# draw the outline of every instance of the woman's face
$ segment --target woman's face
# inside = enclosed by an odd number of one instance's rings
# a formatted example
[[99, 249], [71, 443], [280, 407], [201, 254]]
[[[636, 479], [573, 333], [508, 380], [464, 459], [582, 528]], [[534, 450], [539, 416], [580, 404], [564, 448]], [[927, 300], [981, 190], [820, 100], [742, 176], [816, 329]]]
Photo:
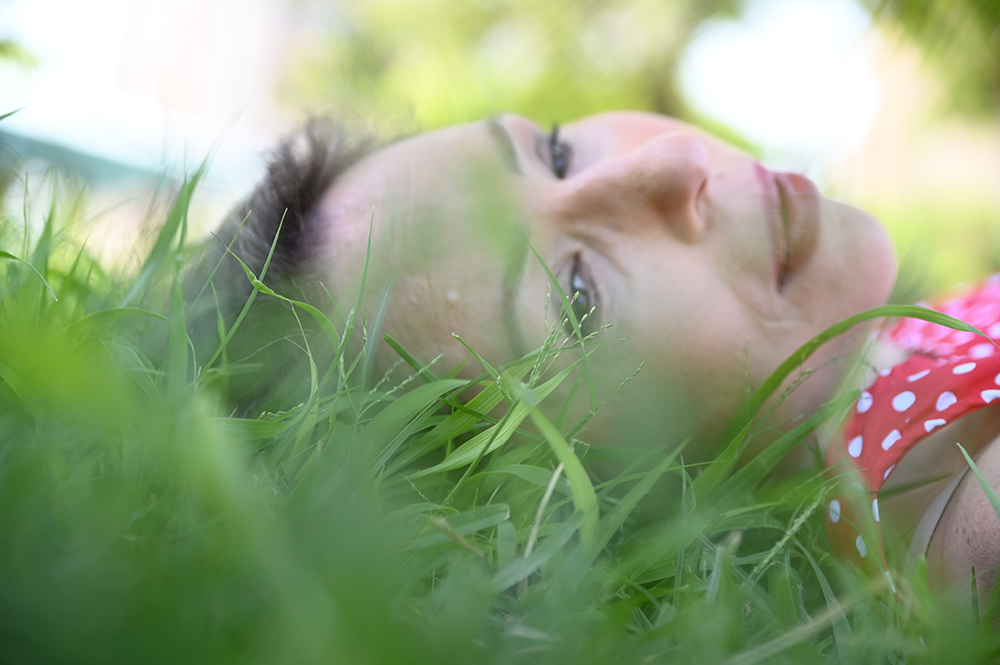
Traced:
[[[675, 119], [637, 112], [614, 112], [591, 117], [561, 127], [555, 139], [528, 119], [511, 115], [436, 131], [389, 146], [356, 165], [328, 192], [321, 207], [322, 247], [329, 287], [345, 299], [357, 285], [372, 228], [372, 270], [365, 292], [370, 313], [388, 283], [393, 285], [385, 329], [423, 362], [443, 353], [446, 369], [469, 359], [470, 353], [452, 336], [454, 332], [494, 364], [512, 360], [539, 346], [559, 310], [546, 266], [565, 293], [579, 292], [577, 311], [596, 307], [585, 328], [611, 327], [599, 339], [612, 340], [589, 358], [600, 400], [644, 362], [634, 386], [611, 401], [595, 422], [596, 436], [611, 444], [622, 425], [640, 418], [679, 437], [717, 434], [742, 401], [790, 353], [827, 326], [851, 314], [886, 302], [895, 276], [894, 250], [880, 225], [865, 212], [821, 198], [812, 182], [799, 175], [771, 172], [746, 155]], [[829, 394], [843, 367], [828, 362], [781, 407], [786, 416], [812, 407]], [[847, 349], [846, 340], [817, 359], [815, 367]], [[483, 370], [473, 358], [463, 373], [477, 375]]]

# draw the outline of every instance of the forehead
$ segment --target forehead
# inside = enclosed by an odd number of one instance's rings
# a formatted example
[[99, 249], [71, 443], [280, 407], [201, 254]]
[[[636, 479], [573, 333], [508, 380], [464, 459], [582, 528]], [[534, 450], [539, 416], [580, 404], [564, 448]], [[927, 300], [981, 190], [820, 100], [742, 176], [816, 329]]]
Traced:
[[475, 257], [488, 262], [492, 256], [502, 261], [512, 238], [511, 228], [519, 223], [520, 200], [512, 173], [505, 167], [504, 152], [485, 122], [450, 127], [405, 139], [373, 153], [343, 174], [323, 198], [317, 210], [316, 223], [319, 239], [317, 255], [333, 289], [345, 295], [361, 273], [371, 240], [371, 278], [392, 279], [443, 270], [462, 257]]
[[355, 241], [357, 233], [362, 233], [367, 241], [369, 226], [373, 225], [376, 238], [389, 223], [395, 228], [445, 213], [464, 213], [488, 193], [486, 185], [492, 188], [508, 186], [503, 173], [503, 155], [484, 122], [449, 127], [402, 140], [373, 153], [343, 174], [325, 195], [319, 207], [319, 226], [328, 233], [327, 239], [334, 245]]
[[[320, 273], [342, 314], [355, 303], [359, 288], [363, 288], [365, 312], [371, 317], [384, 294], [390, 295], [384, 329], [413, 354], [427, 361], [444, 350], [446, 366], [458, 366], [465, 357], [464, 348], [450, 336], [456, 332], [490, 357], [507, 357], [512, 353], [499, 314], [511, 304], [504, 300], [504, 283], [515, 246], [524, 248], [524, 234], [513, 232], [520, 217], [513, 213], [518, 200], [513, 174], [505, 168], [502, 152], [484, 122], [449, 128], [404, 140], [378, 151], [349, 170], [324, 197], [319, 208], [317, 226], [323, 241], [316, 250]], [[360, 284], [369, 257], [367, 280]]]

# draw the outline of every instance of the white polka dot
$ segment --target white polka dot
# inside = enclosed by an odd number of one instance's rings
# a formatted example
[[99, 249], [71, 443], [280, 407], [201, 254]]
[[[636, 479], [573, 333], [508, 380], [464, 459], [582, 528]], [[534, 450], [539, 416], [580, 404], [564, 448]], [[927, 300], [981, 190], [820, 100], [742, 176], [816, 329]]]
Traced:
[[911, 375], [907, 377], [907, 382], [914, 382], [924, 377], [930, 373], [930, 369], [927, 369]]
[[998, 385], [1000, 385], [1000, 374], [999, 374], [995, 377], [994, 382]]
[[855, 458], [859, 457], [862, 451], [863, 447], [863, 439], [860, 434], [852, 439], [848, 446], [848, 451], [851, 457]]
[[988, 404], [997, 399], [1000, 398], [1000, 390], [993, 389], [991, 390], [986, 390], [981, 392], [981, 396], [984, 402]]
[[873, 516], [876, 522], [880, 522], [878, 502], [877, 498], [872, 500], [872, 510]]
[[[860, 396], [857, 403], [857, 413], [862, 414], [869, 410], [873, 401], [872, 395], [865, 390]], [[998, 385], [1000, 385], [1000, 376], [998, 376]]]
[[957, 400], [956, 396], [951, 391], [944, 391], [939, 397], [936, 404], [937, 411], [943, 411], [955, 404]]
[[867, 547], [861, 535], [858, 535], [855, 542], [856, 547], [861, 557], [861, 558], [865, 558], [867, 554]]
[[933, 419], [931, 420], [925, 421], [924, 426], [927, 433], [929, 433], [936, 428], [945, 425], [947, 421], [943, 419]]
[[883, 480], [887, 479], [894, 469], [895, 465], [891, 465], [884, 473]]
[[878, 372], [879, 375], [883, 377], [887, 377], [891, 373], [891, 369], [883, 369]]
[[894, 429], [886, 436], [881, 445], [884, 450], [888, 450], [897, 442], [901, 439], [901, 435], [899, 430]]
[[969, 352], [970, 356], [977, 359], [988, 357], [993, 355], [995, 351], [995, 347], [991, 344], [987, 343], [979, 344], [972, 347]]
[[898, 412], [903, 412], [910, 408], [914, 403], [916, 399], [915, 394], [910, 391], [905, 391], [898, 394], [893, 398], [892, 403], [893, 409]]
[[991, 325], [987, 331], [988, 335], [995, 338], [1000, 338], [1000, 323], [996, 323]]
[[828, 511], [829, 517], [830, 522], [835, 524], [840, 521], [841, 515], [841, 506], [838, 500], [835, 499], [830, 502]]
[[976, 366], [976, 362], [969, 362], [957, 366], [953, 368], [952, 373], [956, 375], [960, 375], [968, 373], [972, 371]]

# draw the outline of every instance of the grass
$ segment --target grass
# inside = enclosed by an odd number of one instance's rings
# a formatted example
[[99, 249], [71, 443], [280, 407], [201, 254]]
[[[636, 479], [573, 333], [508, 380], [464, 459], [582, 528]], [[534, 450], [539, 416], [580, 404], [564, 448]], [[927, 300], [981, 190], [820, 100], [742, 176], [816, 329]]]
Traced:
[[[846, 399], [827, 405], [743, 468], [735, 460], [752, 435], [762, 402], [822, 339], [787, 361], [741, 410], [709, 465], [685, 465], [682, 449], [592, 448], [573, 438], [581, 424], [568, 422], [556, 388], [577, 375], [550, 367], [565, 345], [558, 324], [544, 346], [514, 363], [493, 366], [473, 382], [447, 377], [395, 346], [413, 373], [403, 386], [359, 377], [373, 366], [347, 342], [362, 321], [356, 307], [343, 331], [306, 303], [292, 303], [303, 320], [316, 320], [322, 334], [297, 340], [310, 360], [304, 403], [281, 412], [240, 419], [222, 411], [220, 392], [241, 367], [220, 348], [212, 368], [198, 368], [193, 361], [182, 283], [187, 206], [197, 180], [186, 183], [140, 271], [126, 278], [107, 275], [68, 232], [78, 212], [57, 188], [45, 213], [4, 211], [0, 260], [0, 662], [9, 663], [523, 663], [853, 663], [996, 662], [999, 633], [929, 592], [922, 573], [896, 573], [899, 600], [886, 595], [885, 587], [839, 565], [829, 554], [822, 517], [830, 484], [818, 467], [778, 479], [767, 473], [792, 447], [807, 443], [813, 429], [842, 411]], [[602, 350], [585, 338], [570, 309], [577, 359]], [[248, 271], [257, 298], [278, 298], [262, 279]], [[144, 293], [164, 291], [165, 309], [152, 308]], [[166, 338], [162, 358], [148, 352], [148, 339]], [[913, 313], [897, 306], [865, 316]], [[670, 495], [667, 510], [648, 497]]]

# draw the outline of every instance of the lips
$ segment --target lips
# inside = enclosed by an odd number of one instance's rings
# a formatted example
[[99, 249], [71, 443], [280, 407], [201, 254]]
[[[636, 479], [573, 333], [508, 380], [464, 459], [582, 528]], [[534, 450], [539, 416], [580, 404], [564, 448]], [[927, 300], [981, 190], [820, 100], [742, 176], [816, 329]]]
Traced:
[[763, 189], [765, 221], [772, 244], [774, 265], [774, 278], [779, 291], [792, 282], [813, 253], [818, 239], [820, 215], [820, 196], [815, 184], [800, 174], [772, 172], [757, 164], [757, 175]]
[[791, 282], [813, 254], [818, 240], [820, 225], [820, 195], [814, 183], [804, 176], [793, 173], [774, 173], [773, 177], [777, 187], [780, 199], [780, 214], [784, 239], [785, 255], [778, 279], [779, 291]]

